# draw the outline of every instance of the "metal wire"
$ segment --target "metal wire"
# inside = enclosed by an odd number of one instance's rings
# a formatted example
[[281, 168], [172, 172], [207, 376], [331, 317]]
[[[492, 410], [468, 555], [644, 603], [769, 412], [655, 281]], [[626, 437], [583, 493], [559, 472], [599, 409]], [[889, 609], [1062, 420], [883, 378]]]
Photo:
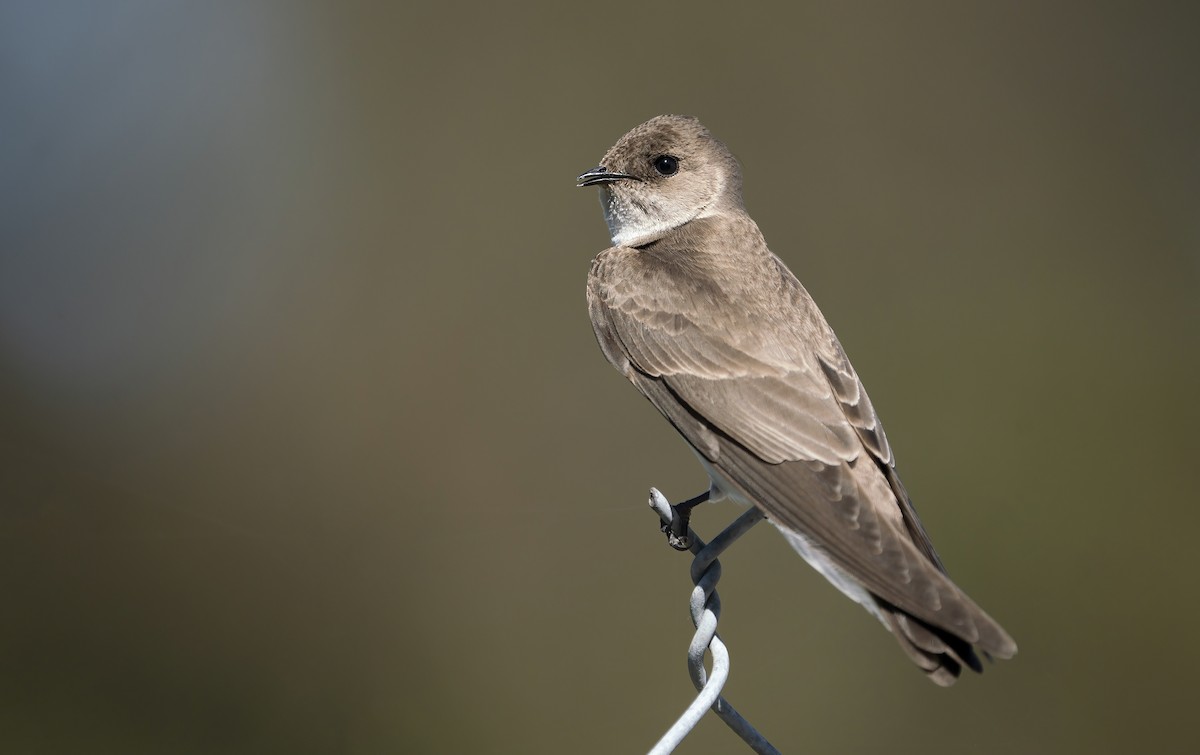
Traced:
[[[695, 585], [690, 597], [690, 611], [696, 630], [688, 650], [688, 666], [690, 675], [699, 695], [650, 751], [650, 755], [664, 755], [672, 752], [695, 727], [708, 710], [712, 710], [759, 755], [780, 755], [778, 751], [720, 695], [729, 674], [730, 664], [727, 647], [715, 633], [720, 613], [720, 599], [715, 587], [721, 575], [721, 566], [716, 557], [764, 517], [756, 507], [743, 514], [707, 544], [688, 528], [689, 549], [695, 556], [691, 568], [691, 578]], [[676, 515], [669, 502], [657, 489], [651, 487], [649, 503], [665, 525], [670, 525]], [[703, 661], [706, 649], [712, 655], [712, 670], [706, 674]]]

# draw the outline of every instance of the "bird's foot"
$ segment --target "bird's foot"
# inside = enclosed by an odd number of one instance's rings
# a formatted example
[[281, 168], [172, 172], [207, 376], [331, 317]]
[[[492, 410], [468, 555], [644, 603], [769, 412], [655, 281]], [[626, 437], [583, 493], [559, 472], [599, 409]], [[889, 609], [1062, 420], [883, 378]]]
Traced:
[[[678, 504], [670, 505], [665, 497], [656, 489], [651, 488], [651, 505], [659, 511], [662, 522], [660, 529], [666, 536], [668, 544], [676, 550], [685, 551], [690, 550], [691, 542], [689, 524], [691, 512], [696, 505], [708, 501], [710, 497], [710, 490]], [[668, 519], [666, 513], [670, 515]]]

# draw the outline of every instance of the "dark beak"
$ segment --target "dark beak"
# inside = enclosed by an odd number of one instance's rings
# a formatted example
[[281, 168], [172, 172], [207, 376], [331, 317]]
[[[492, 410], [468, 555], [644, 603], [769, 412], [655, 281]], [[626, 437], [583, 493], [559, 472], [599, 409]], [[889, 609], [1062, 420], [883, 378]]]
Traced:
[[631, 175], [609, 171], [605, 166], [598, 166], [587, 171], [578, 177], [577, 182], [577, 187], [584, 187], [599, 184], [612, 183], [623, 179], [641, 180], [636, 177]]

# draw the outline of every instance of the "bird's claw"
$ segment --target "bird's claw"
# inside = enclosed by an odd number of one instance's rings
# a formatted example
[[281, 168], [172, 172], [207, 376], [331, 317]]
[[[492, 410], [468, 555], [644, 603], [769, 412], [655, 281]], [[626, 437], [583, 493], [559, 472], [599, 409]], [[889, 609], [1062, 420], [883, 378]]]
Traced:
[[[660, 530], [666, 535], [668, 544], [673, 548], [680, 551], [686, 551], [690, 550], [690, 539], [688, 532], [686, 521], [687, 517], [683, 516], [676, 508], [674, 517], [671, 523], [661, 523]], [[678, 524], [682, 518], [684, 521], [682, 528], [682, 532], [676, 531], [679, 529]]]

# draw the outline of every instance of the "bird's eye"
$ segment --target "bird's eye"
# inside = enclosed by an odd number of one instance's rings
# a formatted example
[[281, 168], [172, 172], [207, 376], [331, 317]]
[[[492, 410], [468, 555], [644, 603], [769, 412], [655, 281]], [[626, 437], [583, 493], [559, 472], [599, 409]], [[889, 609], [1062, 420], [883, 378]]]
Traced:
[[671, 176], [678, 172], [679, 166], [678, 159], [670, 155], [661, 155], [653, 159], [653, 166], [658, 173], [663, 176]]

